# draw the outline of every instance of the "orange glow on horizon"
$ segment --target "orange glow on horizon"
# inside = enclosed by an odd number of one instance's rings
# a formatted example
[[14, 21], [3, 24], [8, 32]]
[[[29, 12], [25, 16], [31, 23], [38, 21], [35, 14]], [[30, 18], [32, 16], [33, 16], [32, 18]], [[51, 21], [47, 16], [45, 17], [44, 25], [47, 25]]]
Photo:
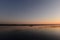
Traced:
[[24, 22], [0, 22], [2, 24], [60, 24], [60, 21], [49, 21], [51, 22], [47, 21], [43, 21], [43, 22], [38, 21], [32, 22], [34, 21], [30, 22], [26, 22], [28, 21]]

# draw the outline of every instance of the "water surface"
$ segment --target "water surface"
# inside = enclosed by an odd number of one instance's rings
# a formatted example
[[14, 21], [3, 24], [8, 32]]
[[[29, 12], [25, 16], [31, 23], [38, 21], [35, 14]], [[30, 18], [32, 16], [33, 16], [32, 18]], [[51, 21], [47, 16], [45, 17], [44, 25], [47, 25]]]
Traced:
[[4, 27], [0, 27], [0, 36], [1, 34], [0, 39], [2, 40], [6, 40], [4, 39], [9, 40], [14, 40], [12, 39], [19, 40], [17, 39], [24, 40], [22, 39], [30, 40], [28, 39], [33, 40], [40, 40], [38, 39], [45, 40], [43, 39], [48, 40], [60, 40], [60, 27], [58, 26], [54, 27], [50, 26], [35, 26], [31, 27], [27, 26], [2, 26]]

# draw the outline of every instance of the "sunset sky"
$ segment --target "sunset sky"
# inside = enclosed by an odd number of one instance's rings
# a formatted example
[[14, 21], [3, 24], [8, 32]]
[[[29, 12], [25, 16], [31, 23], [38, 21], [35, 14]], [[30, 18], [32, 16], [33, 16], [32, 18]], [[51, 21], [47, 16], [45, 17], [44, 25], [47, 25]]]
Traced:
[[23, 24], [60, 24], [60, 0], [0, 0], [0, 23], [10, 23]]

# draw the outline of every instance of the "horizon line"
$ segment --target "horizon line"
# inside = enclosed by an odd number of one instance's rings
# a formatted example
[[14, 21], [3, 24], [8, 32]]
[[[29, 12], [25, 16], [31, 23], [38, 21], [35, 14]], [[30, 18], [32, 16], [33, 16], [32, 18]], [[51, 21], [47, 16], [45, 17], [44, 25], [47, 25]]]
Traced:
[[60, 25], [60, 24], [0, 24], [0, 26], [31, 26], [29, 27], [36, 26], [43, 26], [46, 25], [44, 26], [50, 25], [54, 26], [55, 25]]

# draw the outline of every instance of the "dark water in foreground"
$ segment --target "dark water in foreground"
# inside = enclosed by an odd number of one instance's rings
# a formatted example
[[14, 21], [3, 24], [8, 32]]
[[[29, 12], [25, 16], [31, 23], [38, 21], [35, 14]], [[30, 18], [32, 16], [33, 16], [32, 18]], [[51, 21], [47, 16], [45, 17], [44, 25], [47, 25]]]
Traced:
[[52, 28], [43, 28], [45, 27], [41, 28], [40, 25], [38, 28], [37, 26], [33, 27], [22, 27], [19, 26], [15, 27], [3, 27], [1, 28], [0, 26], [0, 40], [60, 40], [60, 27]]

